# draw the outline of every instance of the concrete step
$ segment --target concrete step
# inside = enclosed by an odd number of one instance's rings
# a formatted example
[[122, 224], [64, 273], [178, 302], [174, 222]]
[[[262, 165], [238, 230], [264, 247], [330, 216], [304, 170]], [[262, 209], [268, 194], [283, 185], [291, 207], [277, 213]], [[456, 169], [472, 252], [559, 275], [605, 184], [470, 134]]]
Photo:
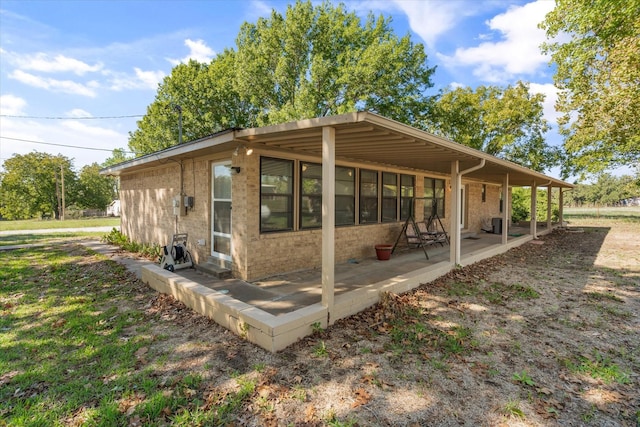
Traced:
[[231, 270], [218, 265], [211, 262], [206, 262], [201, 264], [197, 264], [195, 267], [198, 271], [216, 278], [220, 279], [224, 279], [231, 278], [232, 274]]

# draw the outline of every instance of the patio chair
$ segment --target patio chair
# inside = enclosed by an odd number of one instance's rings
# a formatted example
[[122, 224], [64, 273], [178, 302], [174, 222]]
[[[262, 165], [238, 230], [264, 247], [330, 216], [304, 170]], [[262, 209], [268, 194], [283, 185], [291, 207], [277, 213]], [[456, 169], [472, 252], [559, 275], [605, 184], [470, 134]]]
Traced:
[[443, 230], [439, 231], [432, 220], [430, 220], [429, 223], [435, 226], [429, 227], [428, 222], [417, 222], [418, 229], [423, 239], [432, 239], [434, 244], [439, 244], [442, 246], [449, 241], [447, 233]]
[[438, 242], [429, 235], [424, 235], [420, 232], [419, 225], [413, 221], [409, 221], [411, 222], [407, 222], [405, 230], [405, 236], [407, 243], [409, 247], [417, 248], [420, 247], [424, 250], [426, 258], [429, 259], [426, 249], [426, 247], [430, 246]]

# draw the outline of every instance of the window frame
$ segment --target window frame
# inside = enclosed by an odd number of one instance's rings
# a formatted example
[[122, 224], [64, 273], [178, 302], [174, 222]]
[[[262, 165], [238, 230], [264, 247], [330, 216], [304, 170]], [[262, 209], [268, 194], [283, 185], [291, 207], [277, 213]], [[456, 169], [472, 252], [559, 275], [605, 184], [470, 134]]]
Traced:
[[[380, 221], [380, 216], [379, 212], [380, 208], [380, 189], [379, 191], [380, 183], [379, 172], [375, 170], [365, 169], [359, 169], [358, 174], [359, 179], [358, 184], [359, 193], [358, 204], [359, 220], [358, 224], [378, 224]], [[363, 218], [365, 210], [363, 208], [365, 199], [368, 200], [375, 200], [374, 206], [371, 206], [371, 209], [367, 209], [366, 212], [372, 212], [375, 214], [374, 219], [369, 221]], [[371, 188], [375, 188], [375, 196], [365, 195], [363, 189], [363, 182], [367, 184], [374, 184]], [[362, 177], [363, 173], [372, 174], [375, 178], [375, 182], [365, 182]], [[366, 216], [370, 219], [370, 214]]]
[[[294, 200], [296, 190], [295, 185], [295, 160], [278, 158], [264, 156], [260, 156], [260, 171], [259, 178], [260, 182], [259, 203], [259, 207], [258, 211], [260, 216], [259, 223], [260, 233], [263, 234], [282, 232], [295, 231], [294, 222], [295, 213], [297, 209], [295, 205]], [[276, 162], [284, 164], [286, 163], [290, 165], [290, 176], [291, 182], [289, 185], [289, 193], [265, 193], [263, 181], [265, 162], [268, 161]], [[268, 206], [263, 203], [264, 197], [270, 197], [274, 199], [282, 199], [286, 200], [285, 205], [288, 205], [289, 209], [283, 213], [288, 214], [285, 228], [281, 228], [265, 229], [262, 213], [262, 206]]]
[[[445, 189], [446, 183], [445, 179], [430, 177], [424, 177], [423, 180], [424, 186], [423, 190], [424, 202], [424, 212], [423, 212], [425, 219], [431, 217], [433, 212], [432, 208], [434, 199], [437, 203], [437, 214], [439, 218], [445, 218], [445, 211], [446, 193]], [[432, 182], [431, 187], [427, 186], [428, 179]], [[430, 189], [432, 196], [427, 195], [427, 189]], [[442, 196], [438, 198], [438, 190], [441, 190]], [[441, 182], [441, 186], [436, 185]]]

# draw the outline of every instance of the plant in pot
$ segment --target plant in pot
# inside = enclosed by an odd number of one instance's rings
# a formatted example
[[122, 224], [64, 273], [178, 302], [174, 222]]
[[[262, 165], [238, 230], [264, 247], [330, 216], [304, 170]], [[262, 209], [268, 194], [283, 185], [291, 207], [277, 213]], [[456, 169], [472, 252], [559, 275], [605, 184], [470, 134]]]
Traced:
[[390, 258], [393, 247], [393, 245], [387, 244], [377, 244], [379, 245], [375, 245], [376, 254], [378, 260], [389, 260]]

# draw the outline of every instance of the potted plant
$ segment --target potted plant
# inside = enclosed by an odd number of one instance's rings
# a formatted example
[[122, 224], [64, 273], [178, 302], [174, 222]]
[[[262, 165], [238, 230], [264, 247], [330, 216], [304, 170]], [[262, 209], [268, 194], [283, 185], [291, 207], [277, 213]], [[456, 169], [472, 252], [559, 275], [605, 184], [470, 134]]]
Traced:
[[393, 245], [385, 244], [377, 244], [379, 245], [375, 245], [376, 254], [378, 260], [389, 260], [390, 258], [393, 247]]

